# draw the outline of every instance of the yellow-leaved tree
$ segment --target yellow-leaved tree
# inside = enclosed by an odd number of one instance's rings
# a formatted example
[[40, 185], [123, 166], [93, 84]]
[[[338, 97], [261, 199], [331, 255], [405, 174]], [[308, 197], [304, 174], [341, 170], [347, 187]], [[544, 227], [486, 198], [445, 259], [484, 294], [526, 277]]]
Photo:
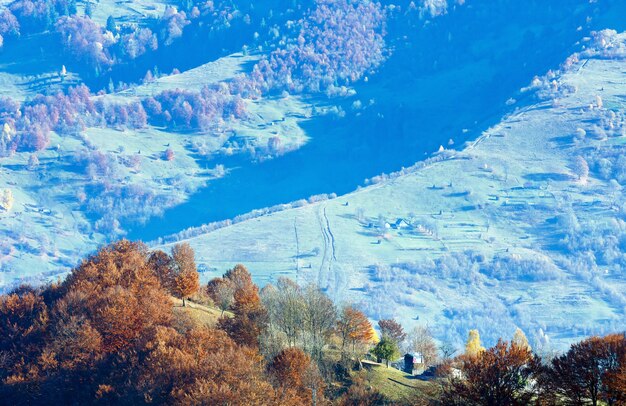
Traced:
[[479, 331], [475, 329], [469, 331], [468, 339], [466, 343], [465, 354], [469, 356], [476, 356], [485, 350], [481, 343]]
[[512, 344], [514, 344], [520, 348], [523, 349], [527, 349], [525, 350], [531, 351], [531, 347], [529, 343], [527, 338], [524, 333], [520, 328], [517, 328], [515, 332], [512, 340]]

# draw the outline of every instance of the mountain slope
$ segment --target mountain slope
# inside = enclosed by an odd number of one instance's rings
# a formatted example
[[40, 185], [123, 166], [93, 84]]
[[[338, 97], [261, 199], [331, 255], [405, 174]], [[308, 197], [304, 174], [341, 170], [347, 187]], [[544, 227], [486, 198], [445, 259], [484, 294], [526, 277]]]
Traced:
[[468, 328], [479, 328], [490, 343], [500, 336], [510, 336], [519, 325], [540, 345], [560, 346], [578, 336], [624, 328], [626, 278], [620, 241], [625, 241], [619, 153], [625, 143], [623, 121], [625, 85], [624, 36], [604, 31], [595, 37], [590, 49], [568, 59], [560, 75], [553, 73], [534, 81], [532, 90], [545, 100], [519, 108], [461, 151], [445, 150], [424, 163], [345, 196], [255, 218], [188, 239], [211, 277], [237, 262], [246, 263], [259, 283], [266, 283], [284, 275], [319, 284], [337, 301], [359, 301], [373, 319], [395, 316], [408, 326], [428, 323], [440, 338], [461, 341]]

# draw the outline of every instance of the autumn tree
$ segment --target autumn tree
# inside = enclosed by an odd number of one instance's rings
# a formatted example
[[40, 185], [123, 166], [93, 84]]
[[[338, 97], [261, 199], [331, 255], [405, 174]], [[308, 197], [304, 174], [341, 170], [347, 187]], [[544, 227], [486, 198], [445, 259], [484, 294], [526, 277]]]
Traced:
[[523, 348], [527, 348], [528, 350], [532, 350], [527, 338], [523, 331], [519, 328], [517, 328], [514, 334], [512, 341], [512, 343], [516, 344], [519, 347]]
[[317, 403], [323, 399], [323, 389], [324, 385], [316, 365], [306, 353], [297, 347], [291, 347], [283, 350], [273, 358], [268, 367], [269, 373], [277, 380], [278, 385], [282, 392], [291, 389], [299, 396], [303, 404], [311, 404], [314, 398]]
[[252, 281], [251, 275], [247, 268], [244, 265], [238, 264], [237, 265], [223, 274], [222, 278], [213, 278], [207, 285], [207, 292], [216, 306], [222, 310], [222, 317], [225, 310], [228, 310], [234, 302], [234, 296], [237, 290], [251, 289], [254, 285]]
[[350, 305], [347, 305], [343, 307], [336, 325], [336, 330], [341, 340], [341, 349], [342, 359], [346, 358], [348, 348], [356, 358], [360, 365], [360, 356], [357, 351], [359, 346], [366, 346], [372, 343], [375, 336], [375, 332], [366, 316], [360, 311]]
[[[63, 288], [67, 295], [74, 294], [67, 306], [71, 306], [71, 315], [85, 317], [102, 336], [104, 350], [113, 352], [126, 348], [148, 328], [157, 325], [168, 325], [171, 320], [171, 304], [158, 279], [148, 264], [148, 252], [146, 246], [140, 243], [121, 240], [103, 248], [96, 254], [90, 257], [71, 273], [63, 284]], [[67, 296], [62, 300], [69, 301], [71, 297]]]
[[[183, 334], [171, 328], [157, 328], [146, 338], [145, 343], [139, 350], [140, 358], [146, 361], [137, 368], [136, 381], [131, 384], [136, 387], [141, 397], [138, 402], [149, 402], [159, 404], [230, 404], [271, 405], [280, 403], [279, 398], [264, 373], [262, 359], [256, 350], [248, 347], [240, 347], [222, 331], [202, 327], [193, 329]], [[297, 404], [292, 401], [295, 394], [287, 393], [287, 404]]]
[[480, 335], [478, 330], [470, 330], [468, 335], [468, 339], [466, 343], [465, 350], [465, 354], [469, 356], [476, 356], [480, 354], [484, 349], [481, 344]]
[[174, 291], [176, 278], [173, 259], [166, 253], [160, 250], [155, 250], [149, 255], [148, 264], [159, 280], [161, 284], [168, 292], [173, 293]]
[[[148, 250], [143, 244], [122, 240], [104, 247], [75, 268], [62, 284], [48, 286], [40, 291], [24, 290], [15, 295], [3, 296], [0, 301], [0, 344], [5, 347], [3, 338], [11, 339], [13, 348], [8, 351], [11, 367], [1, 372], [4, 383], [12, 382], [12, 386], [0, 385], [0, 397], [7, 403], [22, 403], [26, 395], [33, 404], [81, 404], [93, 402], [95, 394], [101, 385], [110, 388], [103, 392], [122, 391], [128, 377], [125, 372], [137, 346], [151, 329], [160, 326], [169, 326], [172, 318], [171, 302], [148, 263]], [[0, 348], [0, 354], [5, 354], [4, 348]]]
[[182, 299], [183, 306], [185, 306], [185, 299], [197, 292], [200, 286], [199, 281], [199, 276], [196, 268], [194, 251], [188, 243], [176, 244], [172, 249], [172, 257], [176, 276], [174, 280], [174, 286], [173, 291], [176, 296]]
[[38, 353], [42, 344], [42, 340], [49, 326], [49, 310], [40, 293], [31, 288], [23, 287], [0, 297], [0, 382], [5, 382], [6, 378], [10, 382], [21, 381], [27, 379], [28, 369], [23, 360], [35, 357]]
[[553, 359], [550, 367], [547, 373], [549, 378], [547, 383], [548, 391], [556, 393], [560, 397], [573, 404], [588, 404], [597, 405], [601, 402], [605, 402], [610, 405], [626, 401], [626, 395], [623, 384], [619, 385], [619, 379], [615, 379], [624, 369], [624, 360], [626, 348], [626, 339], [623, 334], [612, 334], [605, 337], [592, 337], [572, 345], [567, 353]]
[[241, 264], [236, 264], [233, 268], [229, 270], [223, 275], [223, 279], [229, 280], [233, 285], [235, 290], [238, 290], [250, 288], [253, 284], [251, 275], [249, 271], [245, 266]]
[[528, 405], [535, 396], [535, 392], [531, 384], [540, 363], [538, 359], [526, 348], [500, 340], [494, 347], [484, 350], [461, 356], [459, 360], [460, 364], [461, 376], [450, 375], [443, 386], [442, 403], [452, 405], [464, 404], [485, 405], [519, 406]]
[[384, 359], [386, 362], [386, 366], [389, 368], [390, 361], [398, 357], [400, 353], [399, 350], [398, 345], [395, 340], [388, 336], [384, 335], [381, 340], [377, 343], [372, 352], [378, 359]]
[[172, 148], [167, 148], [163, 153], [163, 159], [169, 161], [173, 161], [175, 157], [175, 154]]
[[251, 286], [236, 290], [234, 296], [234, 302], [232, 306], [233, 317], [223, 316], [219, 319], [218, 324], [219, 328], [225, 331], [238, 344], [256, 348], [259, 344], [258, 339], [266, 327], [267, 323], [267, 312], [261, 302], [256, 284]]
[[408, 337], [401, 325], [393, 319], [381, 319], [378, 323], [379, 328], [383, 337], [388, 337], [394, 341], [398, 346]]
[[621, 352], [618, 356], [619, 367], [607, 372], [607, 373], [604, 379], [608, 392], [612, 394], [611, 396], [607, 396], [607, 398], [612, 399], [615, 405], [626, 404], [626, 348], [622, 347], [620, 351]]

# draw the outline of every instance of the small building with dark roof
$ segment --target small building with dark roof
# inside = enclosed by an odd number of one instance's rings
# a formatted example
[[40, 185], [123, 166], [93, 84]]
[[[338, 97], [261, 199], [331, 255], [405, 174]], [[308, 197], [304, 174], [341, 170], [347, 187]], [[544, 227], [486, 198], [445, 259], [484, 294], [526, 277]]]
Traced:
[[404, 355], [404, 372], [414, 375], [419, 375], [423, 373], [425, 369], [424, 359], [421, 353], [408, 353]]

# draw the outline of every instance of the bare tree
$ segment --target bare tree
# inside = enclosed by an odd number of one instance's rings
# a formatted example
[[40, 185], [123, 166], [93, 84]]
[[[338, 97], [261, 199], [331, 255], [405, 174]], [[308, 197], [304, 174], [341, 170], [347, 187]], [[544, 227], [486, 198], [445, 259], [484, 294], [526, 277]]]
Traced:
[[288, 346], [292, 347], [296, 345], [303, 332], [304, 308], [304, 303], [300, 287], [290, 279], [281, 277], [278, 280], [276, 288], [272, 293], [266, 297], [264, 301], [268, 309], [272, 326], [285, 334]]
[[452, 358], [454, 354], [458, 351], [456, 347], [451, 343], [446, 341], [444, 341], [439, 347], [439, 351], [441, 355], [442, 361], [446, 361]]
[[438, 349], [436, 343], [430, 330], [427, 326], [416, 326], [409, 334], [408, 336], [406, 349], [410, 352], [416, 352], [421, 354], [426, 365], [434, 365], [438, 360]]
[[221, 278], [215, 278], [209, 282], [207, 286], [207, 291], [214, 303], [221, 311], [221, 316], [223, 316], [224, 311], [228, 310], [232, 305], [234, 301], [235, 286], [230, 280]]
[[322, 350], [327, 343], [335, 324], [337, 316], [337, 310], [330, 298], [325, 294], [315, 285], [308, 285], [303, 291], [303, 300], [304, 308], [303, 314], [304, 336], [305, 343], [304, 348], [311, 354], [314, 359], [320, 359], [322, 355]]

